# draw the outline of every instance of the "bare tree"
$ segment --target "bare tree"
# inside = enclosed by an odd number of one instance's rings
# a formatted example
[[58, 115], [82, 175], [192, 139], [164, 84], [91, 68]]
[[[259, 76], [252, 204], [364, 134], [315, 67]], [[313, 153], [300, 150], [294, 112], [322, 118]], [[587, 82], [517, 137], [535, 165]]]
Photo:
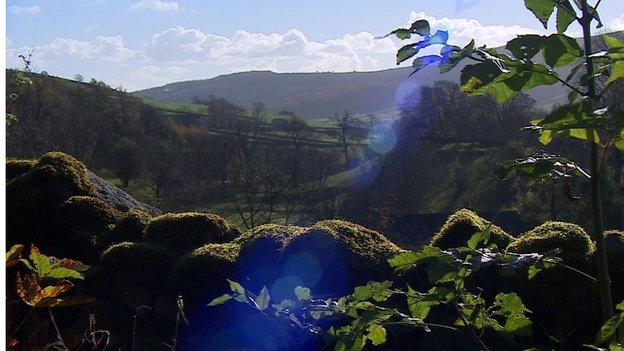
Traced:
[[350, 161], [348, 149], [349, 149], [349, 141], [351, 140], [351, 136], [352, 130], [355, 124], [355, 120], [349, 112], [346, 109], [342, 115], [335, 114], [334, 124], [339, 128], [338, 141], [341, 144], [346, 164], [348, 165]]

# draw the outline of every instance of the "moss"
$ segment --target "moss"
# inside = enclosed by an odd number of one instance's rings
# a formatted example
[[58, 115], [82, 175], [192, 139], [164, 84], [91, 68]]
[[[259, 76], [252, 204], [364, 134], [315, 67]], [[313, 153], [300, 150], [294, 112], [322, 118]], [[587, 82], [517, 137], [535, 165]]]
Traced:
[[612, 289], [615, 301], [620, 301], [624, 299], [624, 231], [614, 230], [605, 231], [606, 248], [609, 267], [609, 272], [612, 283]]
[[[555, 266], [541, 271], [532, 279], [528, 279], [526, 270], [518, 271], [507, 283], [510, 290], [517, 291], [527, 306], [532, 312], [536, 330], [544, 330], [551, 335], [573, 335], [565, 341], [573, 344], [583, 342], [584, 338], [590, 338], [595, 335], [600, 324], [600, 315], [593, 312], [600, 309], [599, 300], [599, 293], [591, 281], [577, 273], [559, 266]], [[521, 235], [515, 242], [508, 246], [507, 251], [521, 253], [545, 253], [554, 249], [561, 249], [559, 256], [567, 264], [585, 272], [591, 272], [590, 258], [594, 251], [594, 245], [590, 238], [580, 226], [574, 224], [562, 222], [547, 222]]]
[[570, 223], [549, 221], [525, 233], [507, 247], [507, 251], [519, 253], [545, 253], [552, 250], [557, 249], [561, 250], [560, 257], [568, 264], [582, 267], [586, 265], [590, 256], [596, 248], [590, 238], [580, 226]]
[[84, 164], [69, 155], [62, 152], [55, 151], [47, 153], [42, 156], [34, 167], [34, 169], [48, 167], [52, 173], [51, 175], [64, 180], [70, 183], [83, 192], [88, 193], [93, 192], [93, 187], [89, 179], [88, 172]]
[[109, 283], [109, 287], [112, 297], [123, 300], [130, 306], [137, 306], [141, 304], [149, 304], [154, 295], [165, 290], [167, 286], [168, 274], [172, 261], [170, 255], [161, 247], [140, 243], [123, 242], [112, 246], [102, 253], [100, 262], [102, 269], [101, 279]]
[[145, 242], [150, 244], [163, 246], [176, 255], [180, 255], [199, 247], [209, 243], [222, 243], [227, 242], [233, 239], [234, 235], [227, 222], [221, 216], [205, 213], [189, 212], [187, 213], [170, 213], [155, 217], [150, 221], [145, 230]]
[[[43, 155], [29, 171], [9, 182], [6, 187], [7, 195], [7, 240], [9, 244], [20, 242], [32, 242], [38, 244], [45, 250], [47, 245], [53, 243], [56, 238], [50, 236], [58, 229], [58, 212], [60, 205], [73, 196], [84, 195], [90, 195], [92, 188], [85, 166], [70, 156], [60, 152], [52, 152]], [[55, 252], [52, 254], [62, 254], [62, 252]]]
[[263, 285], [270, 284], [278, 279], [283, 275], [282, 258], [282, 253], [287, 244], [299, 235], [306, 231], [306, 228], [273, 224], [265, 224], [252, 229], [245, 232], [232, 241], [241, 247], [239, 258], [237, 264], [237, 273], [247, 279], [249, 287], [256, 290], [260, 289]]
[[111, 206], [107, 203], [98, 198], [90, 196], [72, 196], [60, 206], [60, 215], [65, 222], [69, 222], [73, 228], [88, 231], [101, 231], [105, 229], [107, 225], [117, 222], [121, 218], [122, 213]]
[[318, 222], [290, 240], [286, 245], [282, 254], [283, 272], [286, 276], [295, 277], [301, 285], [309, 287], [317, 294], [340, 294], [350, 292], [354, 286], [365, 283], [371, 280], [381, 280], [392, 277], [393, 272], [386, 260], [402, 250], [391, 242], [380, 233], [346, 221], [336, 220]]
[[220, 292], [227, 278], [232, 278], [236, 263], [240, 250], [240, 246], [232, 243], [224, 243], [222, 244], [207, 244], [188, 253], [181, 257], [171, 270], [170, 279], [170, 288], [177, 294], [181, 294], [187, 300], [192, 302], [198, 299], [212, 297], [211, 293]]
[[96, 262], [100, 255], [100, 251], [96, 244], [101, 233], [105, 231], [109, 226], [117, 222], [121, 216], [121, 212], [115, 209], [101, 199], [89, 196], [72, 196], [60, 206], [58, 213], [58, 229], [50, 234], [50, 238], [54, 238], [54, 242], [58, 248], [64, 255], [82, 260], [88, 263]]
[[37, 160], [31, 159], [7, 159], [6, 164], [6, 180], [7, 182], [21, 175], [26, 173], [32, 169], [37, 162]]
[[113, 226], [104, 232], [98, 239], [97, 246], [103, 249], [113, 244], [114, 244], [126, 241], [133, 242], [138, 242], [143, 240], [144, 232], [145, 229], [152, 217], [146, 212], [136, 209], [131, 209], [123, 215], [123, 217]]
[[467, 209], [461, 209], [449, 217], [439, 232], [435, 234], [431, 241], [431, 245], [445, 249], [447, 248], [465, 246], [468, 240], [477, 232], [484, 230], [490, 226], [491, 233], [490, 242], [495, 244], [500, 248], [504, 248], [515, 239], [499, 227], [482, 218], [472, 211]]

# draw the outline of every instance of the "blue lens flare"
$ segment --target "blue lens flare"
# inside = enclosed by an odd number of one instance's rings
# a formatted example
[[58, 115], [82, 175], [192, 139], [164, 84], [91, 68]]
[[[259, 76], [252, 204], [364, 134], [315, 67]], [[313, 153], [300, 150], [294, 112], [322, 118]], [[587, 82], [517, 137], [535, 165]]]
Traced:
[[397, 139], [396, 133], [393, 127], [392, 122], [387, 121], [385, 122], [381, 122], [374, 125], [370, 128], [368, 135], [368, 147], [374, 151], [380, 154], [384, 154], [390, 152], [394, 147], [396, 145]]

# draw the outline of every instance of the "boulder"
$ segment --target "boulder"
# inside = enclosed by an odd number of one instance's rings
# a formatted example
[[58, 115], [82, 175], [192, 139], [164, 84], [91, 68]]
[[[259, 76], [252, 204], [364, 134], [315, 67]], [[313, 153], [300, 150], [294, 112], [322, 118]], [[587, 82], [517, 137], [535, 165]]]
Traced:
[[499, 227], [491, 223], [470, 210], [466, 209], [461, 209], [449, 217], [440, 230], [435, 234], [430, 243], [431, 245], [445, 249], [464, 246], [467, 246], [467, 241], [476, 233], [489, 228], [491, 234], [490, 239], [490, 243], [496, 244], [499, 248], [503, 249], [515, 239]]
[[154, 245], [160, 246], [178, 257], [185, 253], [210, 243], [222, 243], [230, 241], [238, 234], [237, 230], [231, 228], [227, 222], [221, 217], [214, 214], [194, 212], [187, 212], [185, 213], [169, 213], [152, 218], [145, 229], [145, 242]]

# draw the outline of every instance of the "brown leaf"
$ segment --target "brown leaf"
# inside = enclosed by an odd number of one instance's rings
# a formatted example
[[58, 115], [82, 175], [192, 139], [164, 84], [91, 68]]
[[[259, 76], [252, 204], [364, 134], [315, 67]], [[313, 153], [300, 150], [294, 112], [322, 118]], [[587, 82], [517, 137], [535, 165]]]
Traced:
[[34, 273], [28, 273], [22, 278], [21, 274], [18, 271], [16, 282], [17, 293], [24, 302], [33, 307], [49, 307], [66, 305], [65, 299], [58, 297], [62, 294], [70, 290], [74, 287], [74, 284], [67, 280], [60, 280], [54, 285], [48, 286], [42, 289], [38, 282]]
[[16, 288], [18, 296], [27, 304], [33, 306], [40, 300], [39, 296], [42, 290], [37, 281], [35, 274], [31, 272], [27, 273], [23, 278], [20, 272], [18, 272], [16, 278]]
[[90, 266], [86, 265], [79, 261], [71, 259], [62, 259], [55, 262], [54, 263], [55, 266], [60, 267], [71, 269], [77, 271], [85, 271], [90, 268], [88, 267]]
[[48, 286], [41, 290], [41, 298], [54, 298], [72, 289], [74, 284], [67, 280], [61, 280], [57, 282], [56, 281], [56, 285]]
[[20, 244], [16, 244], [18, 245], [13, 245], [7, 253], [6, 256], [6, 268], [9, 268], [15, 265], [19, 262], [21, 255], [22, 252], [24, 248], [24, 245]]

